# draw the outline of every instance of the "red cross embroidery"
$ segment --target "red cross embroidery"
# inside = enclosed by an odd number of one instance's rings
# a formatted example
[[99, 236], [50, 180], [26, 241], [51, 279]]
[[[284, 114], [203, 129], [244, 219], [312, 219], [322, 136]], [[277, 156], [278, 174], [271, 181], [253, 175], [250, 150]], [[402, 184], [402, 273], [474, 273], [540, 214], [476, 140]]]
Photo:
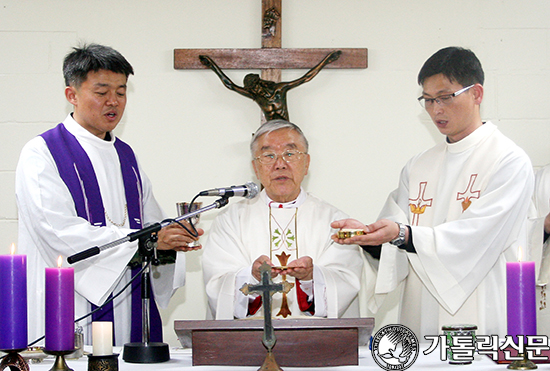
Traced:
[[414, 199], [409, 198], [409, 205], [411, 212], [413, 215], [411, 225], [418, 225], [420, 215], [424, 213], [427, 207], [431, 207], [433, 198], [428, 199], [424, 199], [424, 195], [427, 184], [427, 182], [421, 182], [419, 185], [419, 189], [418, 198]]
[[465, 191], [463, 192], [458, 192], [457, 195], [457, 201], [463, 200], [462, 201], [462, 211], [464, 212], [470, 206], [472, 202], [471, 200], [474, 199], [479, 199], [480, 194], [480, 190], [474, 191], [472, 190], [474, 184], [477, 177], [477, 174], [471, 174], [469, 182], [467, 187]]

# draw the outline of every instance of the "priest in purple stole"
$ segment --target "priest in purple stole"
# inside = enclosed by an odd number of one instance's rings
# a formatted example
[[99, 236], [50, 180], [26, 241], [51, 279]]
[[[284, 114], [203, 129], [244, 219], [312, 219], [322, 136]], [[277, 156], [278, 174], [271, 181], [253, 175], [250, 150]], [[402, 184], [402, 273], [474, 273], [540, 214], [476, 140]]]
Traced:
[[[101, 246], [126, 236], [150, 223], [162, 221], [166, 217], [153, 196], [151, 182], [142, 171], [131, 147], [113, 135], [113, 131], [122, 118], [126, 103], [127, 79], [134, 69], [120, 53], [109, 47], [93, 44], [76, 48], [65, 57], [63, 69], [66, 86], [65, 97], [75, 108], [62, 123], [29, 141], [22, 150], [16, 173], [16, 193], [19, 211], [19, 250], [28, 256], [28, 281], [29, 339], [34, 340], [44, 334], [44, 268], [56, 266], [57, 256], [67, 257], [94, 246]], [[100, 306], [104, 307], [78, 324], [84, 327], [85, 344], [91, 344], [91, 321], [114, 321], [115, 345], [122, 345], [128, 342], [141, 342], [141, 315], [140, 280], [113, 301], [103, 306], [106, 301], [120, 290], [141, 267], [136, 241], [123, 244], [75, 264], [75, 314], [77, 318]], [[197, 239], [180, 226], [171, 225], [158, 232], [158, 248], [164, 264], [153, 268], [152, 285], [155, 300], [151, 301], [151, 341], [162, 341], [162, 325], [156, 303], [165, 307], [176, 289], [185, 283], [185, 252], [200, 248], [187, 245]]]

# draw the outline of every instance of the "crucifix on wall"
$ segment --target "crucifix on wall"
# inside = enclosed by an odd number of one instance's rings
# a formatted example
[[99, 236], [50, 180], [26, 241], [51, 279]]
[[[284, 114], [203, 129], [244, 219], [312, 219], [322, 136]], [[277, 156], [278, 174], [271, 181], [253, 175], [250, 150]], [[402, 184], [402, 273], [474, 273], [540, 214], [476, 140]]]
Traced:
[[[266, 119], [281, 118], [288, 119], [288, 111], [286, 107], [286, 91], [312, 79], [322, 68], [367, 68], [368, 64], [367, 48], [309, 49], [286, 49], [281, 47], [281, 23], [282, 17], [281, 6], [282, 0], [262, 0], [262, 48], [258, 49], [174, 49], [174, 69], [199, 69], [210, 68], [218, 75], [226, 87], [255, 100], [263, 111], [262, 123]], [[261, 77], [256, 78], [257, 75], [249, 74], [246, 78], [254, 79], [253, 84], [263, 91], [257, 92], [248, 88], [246, 79], [244, 88], [236, 85], [223, 73], [221, 69], [261, 69]], [[299, 79], [286, 83], [281, 81], [281, 69], [311, 69]], [[259, 94], [269, 95], [267, 100], [262, 98]]]

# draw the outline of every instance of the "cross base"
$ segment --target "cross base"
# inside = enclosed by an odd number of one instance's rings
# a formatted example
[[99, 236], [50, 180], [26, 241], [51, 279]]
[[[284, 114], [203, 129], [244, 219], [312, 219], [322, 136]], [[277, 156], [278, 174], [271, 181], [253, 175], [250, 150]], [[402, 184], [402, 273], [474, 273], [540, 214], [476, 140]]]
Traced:
[[283, 371], [283, 369], [279, 367], [271, 350], [268, 350], [268, 354], [267, 352], [266, 358], [263, 364], [258, 370], [261, 371]]

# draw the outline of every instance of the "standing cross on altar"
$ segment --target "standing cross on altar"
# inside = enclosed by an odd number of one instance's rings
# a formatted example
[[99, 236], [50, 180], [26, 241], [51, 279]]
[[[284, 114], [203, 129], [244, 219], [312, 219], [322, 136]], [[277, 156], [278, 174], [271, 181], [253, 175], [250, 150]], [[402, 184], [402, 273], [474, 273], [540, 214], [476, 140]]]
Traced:
[[272, 267], [264, 262], [260, 268], [261, 276], [262, 279], [260, 283], [256, 285], [244, 284], [240, 290], [245, 295], [256, 292], [262, 295], [264, 318], [264, 331], [263, 342], [269, 353], [275, 344], [276, 340], [274, 333], [271, 317], [271, 305], [272, 301], [271, 298], [274, 292], [279, 292], [288, 293], [293, 286], [293, 284], [286, 281], [278, 284], [274, 284], [271, 279], [271, 273]]

